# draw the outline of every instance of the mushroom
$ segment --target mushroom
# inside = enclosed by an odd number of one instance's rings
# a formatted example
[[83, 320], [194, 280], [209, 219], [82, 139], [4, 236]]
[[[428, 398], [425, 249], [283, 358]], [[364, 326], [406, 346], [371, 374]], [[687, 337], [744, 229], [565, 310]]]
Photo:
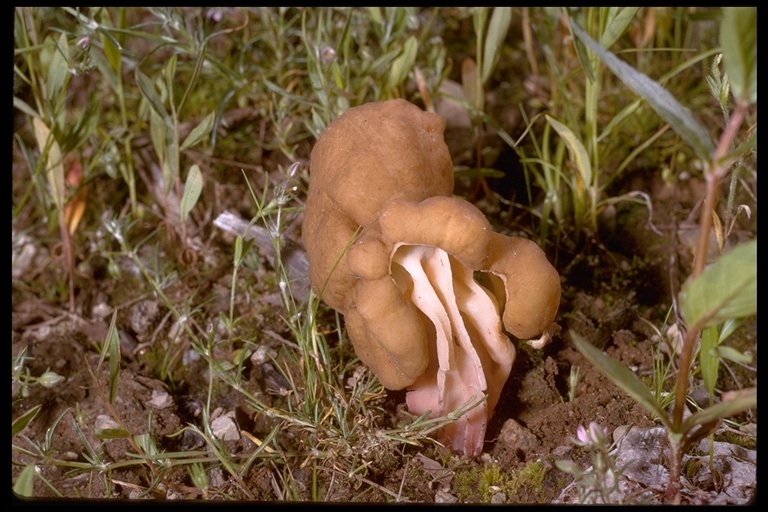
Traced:
[[311, 153], [310, 180], [302, 236], [308, 254], [310, 283], [326, 303], [343, 314], [350, 339], [360, 360], [374, 372], [384, 387], [395, 390], [407, 388], [406, 401], [411, 413], [436, 417], [473, 405], [439, 433], [440, 439], [455, 450], [473, 457], [482, 451], [486, 427], [511, 370], [516, 350], [504, 331], [520, 339], [540, 338], [530, 343], [539, 348], [550, 340], [560, 299], [560, 278], [539, 246], [527, 239], [494, 233], [482, 212], [468, 201], [450, 196], [454, 187], [451, 158], [443, 138], [444, 122], [440, 116], [424, 112], [404, 100], [399, 99], [353, 107], [334, 121], [320, 137]]

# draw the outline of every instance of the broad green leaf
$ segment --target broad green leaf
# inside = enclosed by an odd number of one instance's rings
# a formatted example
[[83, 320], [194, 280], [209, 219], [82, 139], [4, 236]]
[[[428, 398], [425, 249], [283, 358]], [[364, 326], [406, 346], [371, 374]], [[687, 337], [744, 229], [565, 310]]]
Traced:
[[668, 123], [695, 152], [702, 159], [709, 160], [714, 150], [714, 145], [706, 130], [702, 126], [692, 115], [689, 110], [677, 101], [672, 94], [658, 83], [606, 50], [596, 42], [582, 29], [575, 22], [571, 20], [571, 28], [576, 37], [585, 43], [624, 84], [644, 99], [664, 121]]
[[203, 186], [203, 178], [199, 167], [197, 164], [193, 164], [189, 169], [184, 189], [183, 195], [180, 202], [180, 213], [182, 222], [186, 223], [188, 216], [190, 212], [197, 202], [201, 194]]
[[697, 425], [701, 425], [736, 415], [757, 405], [756, 392], [756, 388], [748, 388], [734, 392], [731, 397], [707, 408], [697, 412], [688, 417], [683, 421], [682, 430], [684, 432]]
[[202, 120], [189, 134], [181, 144], [180, 151], [183, 151], [196, 145], [208, 136], [213, 126], [215, 117], [215, 112], [212, 112]]
[[67, 81], [68, 77], [69, 49], [67, 38], [64, 32], [60, 36], [53, 53], [47, 75], [46, 92], [46, 99], [55, 102], [57, 97]]
[[640, 7], [625, 7], [619, 9], [614, 16], [609, 19], [606, 27], [600, 38], [600, 44], [602, 47], [607, 49], [614, 44], [625, 31], [632, 21], [639, 8]]
[[136, 81], [142, 94], [147, 100], [154, 111], [159, 115], [161, 119], [166, 119], [168, 116], [167, 111], [162, 100], [155, 87], [153, 81], [141, 72], [137, 66], [135, 74], [136, 76]]
[[24, 497], [33, 497], [34, 489], [34, 481], [36, 474], [36, 466], [33, 464], [29, 464], [22, 470], [13, 486], [13, 491], [17, 494]]
[[12, 437], [22, 431], [37, 415], [41, 409], [43, 405], [38, 404], [27, 411], [18, 418], [12, 421]]
[[671, 430], [671, 423], [664, 410], [648, 388], [631, 370], [592, 345], [574, 331], [570, 331], [571, 339], [581, 353], [613, 382], [627, 394], [659, 419], [667, 428]]
[[754, 103], [757, 101], [757, 9], [753, 7], [723, 7], [723, 17], [720, 27], [720, 42], [723, 54], [723, 63], [735, 97]]
[[546, 114], [545, 116], [548, 122], [554, 128], [565, 143], [577, 169], [585, 187], [590, 186], [592, 181], [592, 171], [589, 157], [586, 149], [582, 142], [570, 128]]
[[404, 44], [402, 52], [392, 63], [388, 83], [389, 88], [393, 89], [400, 85], [405, 79], [410, 71], [413, 69], [418, 48], [418, 41], [414, 36], [410, 36]]
[[683, 285], [679, 298], [680, 306], [686, 323], [691, 327], [702, 322], [702, 326], [716, 325], [732, 318], [739, 318], [755, 315], [757, 306], [757, 264], [756, 260], [757, 244], [756, 239], [740, 245], [721, 256], [719, 260], [703, 271], [698, 278], [688, 281]]
[[487, 34], [485, 39], [482, 63], [482, 73], [481, 75], [482, 83], [486, 83], [496, 65], [499, 55], [499, 50], [505, 40], [511, 21], [512, 11], [511, 7], [495, 7], [492, 14]]
[[45, 158], [45, 173], [51, 190], [51, 194], [57, 209], [61, 211], [64, 206], [65, 200], [65, 196], [64, 169], [60, 147], [49, 128], [42, 119], [38, 117], [33, 117], [33, 123], [34, 131], [39, 150], [41, 154], [41, 158]]

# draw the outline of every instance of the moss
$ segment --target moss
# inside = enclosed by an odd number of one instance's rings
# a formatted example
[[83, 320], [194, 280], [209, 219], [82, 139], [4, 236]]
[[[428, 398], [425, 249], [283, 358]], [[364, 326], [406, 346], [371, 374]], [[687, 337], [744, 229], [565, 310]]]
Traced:
[[547, 474], [547, 466], [540, 460], [530, 462], [512, 474], [505, 489], [507, 496], [514, 496], [515, 502], [538, 503], [542, 503], [548, 501], [548, 497], [544, 495], [543, 483]]

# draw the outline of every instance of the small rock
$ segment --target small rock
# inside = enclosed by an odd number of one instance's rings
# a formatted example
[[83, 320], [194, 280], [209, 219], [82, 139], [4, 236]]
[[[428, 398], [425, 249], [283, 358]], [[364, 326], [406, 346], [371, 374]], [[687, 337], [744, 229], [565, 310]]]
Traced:
[[498, 446], [512, 451], [518, 453], [528, 453], [532, 452], [539, 446], [539, 442], [535, 435], [526, 428], [513, 419], [508, 419], [503, 425], [497, 441]]
[[454, 503], [458, 502], [458, 498], [443, 490], [438, 490], [435, 496], [435, 503]]
[[152, 390], [152, 394], [151, 399], [146, 402], [150, 407], [157, 409], [164, 409], [173, 406], [173, 401], [169, 393], [164, 391]]
[[502, 492], [496, 492], [491, 498], [490, 502], [493, 504], [502, 504], [506, 503], [506, 495]]
[[130, 327], [138, 336], [148, 331], [157, 316], [159, 310], [159, 306], [157, 300], [145, 300], [136, 304], [131, 308]]
[[230, 412], [217, 418], [211, 422], [211, 428], [214, 435], [218, 438], [224, 441], [236, 441], [240, 439], [240, 435], [239, 430], [233, 418], [234, 412]]

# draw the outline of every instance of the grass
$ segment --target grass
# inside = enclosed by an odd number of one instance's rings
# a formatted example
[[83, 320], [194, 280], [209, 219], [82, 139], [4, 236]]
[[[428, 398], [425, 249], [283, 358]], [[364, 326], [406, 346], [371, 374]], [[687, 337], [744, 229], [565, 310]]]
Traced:
[[[56, 370], [34, 377], [27, 369], [23, 350], [13, 357], [13, 402], [25, 406], [14, 419], [13, 464], [19, 468], [13, 490], [31, 497], [43, 487], [56, 497], [70, 494], [47, 477], [60, 469], [89, 479], [80, 497], [111, 496], [116, 480], [143, 496], [309, 500], [397, 500], [401, 494], [389, 483], [377, 482], [377, 471], [416, 448], [436, 445], [429, 435], [462, 411], [435, 420], [393, 414], [390, 396], [354, 356], [341, 319], [314, 295], [295, 296], [294, 276], [284, 257], [301, 221], [310, 146], [328, 124], [349, 107], [401, 96], [431, 108], [445, 79], [461, 82], [477, 139], [474, 158], [464, 166], [483, 168], [481, 134], [493, 134], [512, 147], [521, 159], [529, 196], [515, 203], [497, 195], [493, 200], [522, 210], [535, 239], [551, 253], [576, 254], [597, 235], [599, 215], [609, 206], [628, 200], [650, 205], [650, 198], [616, 191], [622, 178], [639, 169], [667, 167], [670, 183], [679, 178], [678, 167], [696, 168], [697, 155], [642, 101], [624, 90], [587, 49], [573, 45], [566, 23], [577, 21], [594, 37], [621, 26], [611, 49], [670, 89], [711, 126], [723, 126], [722, 76], [715, 74], [717, 11], [668, 8], [619, 13], [594, 7], [566, 12], [543, 7], [511, 11], [512, 30], [522, 30], [523, 40], [505, 38], [508, 12], [462, 8], [22, 8], [15, 9], [13, 243], [41, 253], [55, 250], [63, 264], [39, 269], [14, 250], [14, 268], [26, 265], [23, 277], [14, 278], [14, 302], [33, 295], [73, 316], [88, 316], [91, 306], [104, 303], [113, 322], [102, 342], [88, 348], [99, 359], [88, 367], [88, 387], [96, 389], [113, 427], [95, 428], [85, 412], [69, 411], [52, 421], [44, 439], [27, 438], [23, 429], [45, 414], [45, 403], [28, 404], [36, 387], [57, 385]], [[169, 452], [156, 434], [156, 415], [139, 427], [123, 416], [117, 399], [129, 356], [119, 332], [134, 304], [154, 300], [161, 312], [133, 350], [176, 399], [190, 390], [190, 382], [198, 380], [198, 419], [179, 426], [172, 436], [202, 440], [195, 448]], [[242, 403], [259, 428], [248, 433], [250, 451], [232, 449], [213, 426], [221, 401]], [[222, 243], [213, 223], [222, 206], [249, 216], [251, 225], [267, 230], [271, 249], [238, 235]], [[485, 97], [506, 81], [512, 82], [524, 126], [511, 134]], [[542, 476], [531, 463], [513, 477], [483, 470], [483, 499], [490, 499], [490, 487], [531, 489], [530, 479]], [[548, 82], [534, 103], [518, 76], [523, 73]], [[58, 429], [74, 429], [81, 446], [64, 449], [53, 444]], [[104, 299], [88, 291], [92, 281], [113, 282]], [[143, 484], [123, 481], [125, 468], [140, 468]], [[269, 391], [256, 384], [267, 367], [275, 383]], [[121, 461], [104, 456], [117, 442], [124, 447]], [[701, 78], [706, 74], [721, 97], [715, 101]], [[742, 153], [743, 169], [751, 173], [753, 153]], [[727, 218], [738, 217], [738, 206], [730, 199]], [[464, 63], [470, 55], [478, 62], [474, 75]], [[71, 450], [82, 452], [85, 459], [69, 460]]]

